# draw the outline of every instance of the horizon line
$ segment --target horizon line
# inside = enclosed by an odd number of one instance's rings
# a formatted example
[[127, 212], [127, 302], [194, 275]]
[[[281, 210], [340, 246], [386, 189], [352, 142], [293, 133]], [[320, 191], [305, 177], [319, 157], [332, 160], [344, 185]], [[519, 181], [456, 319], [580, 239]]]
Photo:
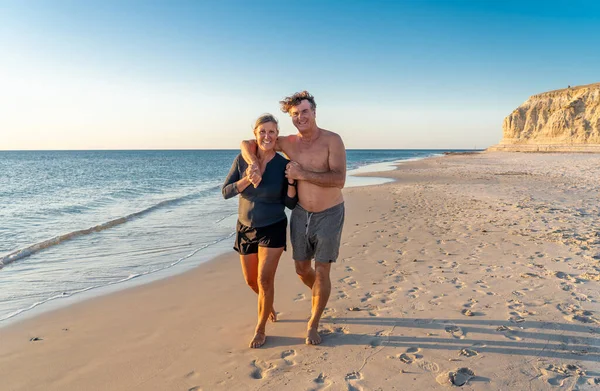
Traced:
[[[238, 148], [199, 148], [179, 149], [176, 148], [172, 149], [0, 149], [0, 152], [93, 152], [116, 151], [128, 152], [135, 151], [143, 152], [144, 151], [230, 151], [241, 150]], [[375, 151], [380, 150], [405, 150], [420, 151], [424, 150], [441, 151], [482, 151], [488, 148], [480, 148], [474, 147], [476, 148], [346, 148], [346, 150], [363, 150], [367, 151], [371, 150]]]

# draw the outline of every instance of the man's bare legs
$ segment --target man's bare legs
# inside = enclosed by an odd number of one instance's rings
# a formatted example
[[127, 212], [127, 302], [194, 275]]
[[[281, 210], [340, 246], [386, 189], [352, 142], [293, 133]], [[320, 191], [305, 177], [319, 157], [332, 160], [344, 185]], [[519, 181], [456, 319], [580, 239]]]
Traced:
[[259, 247], [259, 252], [256, 254], [241, 256], [242, 262], [242, 268], [247, 283], [258, 295], [258, 320], [254, 336], [250, 342], [249, 347], [254, 348], [260, 347], [265, 343], [266, 339], [265, 329], [267, 320], [274, 314], [273, 304], [274, 298], [274, 283], [275, 275], [278, 263], [284, 248], [271, 248]]
[[[241, 266], [245, 281], [250, 288], [257, 294], [259, 294], [258, 275], [258, 254], [254, 253], [256, 254], [240, 255]], [[277, 322], [277, 317], [275, 309], [273, 308], [269, 316], [269, 320], [273, 322]]]
[[315, 269], [313, 269], [310, 261], [295, 261], [296, 271], [303, 283], [309, 287], [312, 291], [312, 304], [311, 317], [307, 326], [307, 333], [306, 344], [316, 345], [321, 343], [321, 339], [318, 330], [320, 319], [328, 301], [330, 295], [331, 289], [330, 275], [331, 263], [327, 263], [315, 262]]

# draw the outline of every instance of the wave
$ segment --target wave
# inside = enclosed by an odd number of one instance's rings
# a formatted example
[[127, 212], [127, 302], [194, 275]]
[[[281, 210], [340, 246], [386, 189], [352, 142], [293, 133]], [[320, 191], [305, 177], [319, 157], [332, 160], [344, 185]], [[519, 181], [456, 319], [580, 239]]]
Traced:
[[0, 318], [0, 322], [1, 322], [14, 317], [20, 314], [31, 310], [41, 305], [53, 300], [70, 297], [74, 295], [96, 289], [114, 285], [126, 282], [139, 277], [165, 270], [173, 267], [185, 260], [191, 257], [197, 253], [224, 240], [231, 238], [235, 234], [235, 230], [228, 235], [221, 238], [217, 239], [194, 250], [188, 254], [164, 266], [152, 269], [142, 273], [133, 274], [119, 280], [92, 286], [69, 292], [63, 292], [60, 294], [49, 297], [34, 303], [29, 306], [28, 307], [16, 310]]
[[0, 269], [9, 264], [27, 257], [48, 248], [78, 237], [102, 231], [122, 224], [166, 206], [171, 206], [189, 200], [201, 197], [220, 188], [220, 186], [214, 186], [198, 192], [189, 194], [184, 196], [165, 200], [142, 210], [88, 228], [74, 231], [51, 238], [12, 252], [0, 258]]

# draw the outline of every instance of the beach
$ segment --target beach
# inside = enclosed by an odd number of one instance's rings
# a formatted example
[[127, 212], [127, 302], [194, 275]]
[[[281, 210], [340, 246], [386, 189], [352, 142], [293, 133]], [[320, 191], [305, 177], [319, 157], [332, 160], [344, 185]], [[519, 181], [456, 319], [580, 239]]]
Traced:
[[75, 304], [0, 329], [0, 377], [2, 390], [337, 390], [416, 390], [460, 387], [471, 390], [508, 390], [597, 389], [600, 384], [600, 307], [598, 297], [600, 274], [600, 226], [599, 217], [600, 155], [582, 154], [479, 153], [450, 155], [400, 164], [395, 171], [364, 174], [394, 178], [394, 183], [344, 189], [346, 217], [339, 260], [332, 268], [332, 293], [321, 323], [322, 345], [304, 345], [305, 328], [310, 309], [310, 293], [295, 275], [290, 251], [283, 254], [277, 274], [274, 300], [280, 321], [267, 325], [267, 343], [260, 349], [247, 348], [256, 320], [256, 297], [244, 283], [236, 254], [232, 251], [183, 274]]

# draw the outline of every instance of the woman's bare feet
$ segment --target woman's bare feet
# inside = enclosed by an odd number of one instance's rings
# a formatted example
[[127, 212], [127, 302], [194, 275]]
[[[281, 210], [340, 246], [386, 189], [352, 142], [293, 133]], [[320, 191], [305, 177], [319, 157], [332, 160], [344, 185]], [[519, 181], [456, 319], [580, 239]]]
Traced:
[[277, 320], [277, 314], [274, 308], [273, 307], [272, 311], [269, 316], [269, 320], [272, 322], [276, 322]]
[[306, 341], [305, 341], [307, 345], [317, 345], [321, 343], [322, 341], [317, 329], [311, 328], [310, 327], [307, 331], [307, 336]]
[[256, 332], [254, 336], [249, 345], [250, 348], [258, 348], [262, 346], [266, 341], [266, 334], [263, 332]]

